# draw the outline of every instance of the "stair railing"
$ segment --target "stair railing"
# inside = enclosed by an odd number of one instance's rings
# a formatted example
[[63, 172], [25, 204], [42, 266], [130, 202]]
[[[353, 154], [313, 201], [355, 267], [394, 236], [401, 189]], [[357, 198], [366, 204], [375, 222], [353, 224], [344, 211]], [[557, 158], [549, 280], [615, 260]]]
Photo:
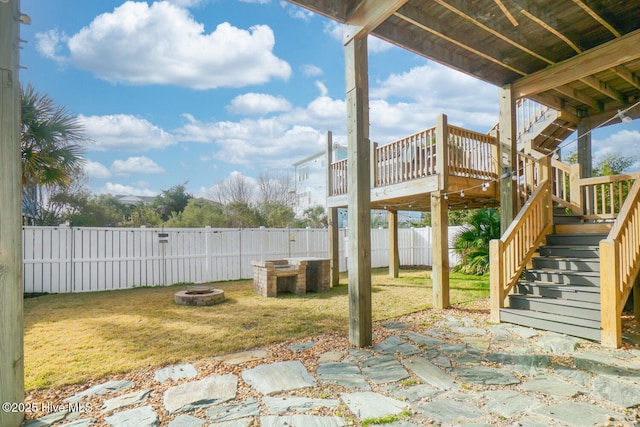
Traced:
[[[640, 270], [640, 180], [636, 180], [630, 190], [618, 216], [617, 220], [606, 239], [600, 242], [600, 255], [601, 319], [601, 342], [604, 346], [618, 348], [622, 345], [621, 315], [624, 305], [633, 287]], [[640, 292], [640, 286], [636, 286], [636, 292]]]
[[542, 180], [537, 186], [521, 210], [500, 239], [492, 240], [490, 244], [490, 289], [491, 321], [499, 322], [500, 308], [504, 307], [506, 297], [515, 285], [538, 247], [553, 230], [553, 224], [551, 194], [551, 182], [549, 178], [549, 160], [546, 156], [538, 161]]

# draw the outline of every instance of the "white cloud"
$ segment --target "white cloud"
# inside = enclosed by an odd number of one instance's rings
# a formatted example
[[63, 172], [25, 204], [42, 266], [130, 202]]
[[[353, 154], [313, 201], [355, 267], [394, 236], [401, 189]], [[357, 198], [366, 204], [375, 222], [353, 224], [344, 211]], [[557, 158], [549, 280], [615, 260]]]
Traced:
[[100, 194], [126, 195], [147, 196], [153, 197], [157, 195], [157, 193], [146, 188], [138, 188], [131, 186], [116, 183], [108, 182], [102, 188], [97, 191]]
[[390, 43], [377, 37], [369, 35], [367, 40], [368, 46], [368, 53], [378, 53], [386, 51], [391, 49], [395, 46]]
[[322, 82], [318, 81], [316, 81], [315, 84], [318, 89], [319, 89], [321, 96], [325, 97], [328, 93], [328, 89], [327, 88]]
[[308, 77], [315, 77], [320, 76], [323, 74], [323, 70], [319, 67], [315, 65], [311, 64], [305, 64], [303, 67], [303, 74]]
[[311, 11], [294, 4], [292, 4], [286, 1], [280, 1], [280, 5], [286, 10], [289, 16], [295, 19], [303, 20], [304, 21], [308, 21], [317, 16]]
[[165, 173], [164, 169], [149, 158], [143, 156], [141, 157], [130, 157], [125, 160], [115, 160], [110, 169], [117, 175], [121, 175], [128, 176], [132, 173], [153, 174], [160, 174]]
[[[100, 78], [114, 83], [172, 85], [197, 89], [211, 89], [221, 87], [240, 87], [265, 83], [275, 78], [286, 80], [290, 77], [291, 69], [288, 63], [272, 54], [275, 43], [273, 31], [266, 25], [253, 26], [249, 30], [239, 29], [226, 22], [219, 24], [213, 33], [205, 33], [203, 24], [195, 21], [184, 7], [164, 1], [151, 3], [127, 1], [112, 12], [100, 15], [74, 35], [68, 38], [52, 32], [39, 34], [38, 48], [45, 55], [58, 61], [65, 60], [79, 68], [90, 71]], [[69, 52], [68, 58], [57, 56], [57, 43], [66, 42]]]
[[88, 160], [86, 160], [83, 165], [84, 172], [91, 178], [103, 179], [111, 177], [111, 173], [109, 169], [100, 163]]
[[47, 58], [52, 59], [60, 63], [64, 62], [57, 52], [60, 50], [60, 44], [64, 42], [67, 39], [65, 35], [61, 33], [58, 29], [53, 29], [43, 33], [38, 33], [35, 35], [36, 41], [36, 48], [41, 54]]
[[268, 94], [254, 93], [248, 93], [235, 97], [227, 107], [227, 110], [234, 113], [249, 115], [262, 115], [274, 112], [288, 111], [293, 107], [285, 98], [273, 96]]
[[[592, 142], [593, 156], [594, 164], [600, 161], [610, 155], [614, 155], [629, 158], [634, 158], [635, 162], [628, 170], [633, 171], [640, 170], [640, 131], [636, 130], [632, 130], [622, 129], [610, 135], [603, 140], [598, 140], [594, 139]], [[618, 127], [623, 126], [618, 124]]]
[[271, 2], [271, 0], [239, 0], [240, 2], [247, 3], [263, 4], [267, 4]]
[[95, 116], [78, 115], [77, 120], [84, 128], [88, 138], [95, 143], [87, 148], [98, 151], [117, 150], [140, 152], [167, 147], [176, 143], [174, 136], [144, 119], [129, 115], [119, 114], [115, 115]]

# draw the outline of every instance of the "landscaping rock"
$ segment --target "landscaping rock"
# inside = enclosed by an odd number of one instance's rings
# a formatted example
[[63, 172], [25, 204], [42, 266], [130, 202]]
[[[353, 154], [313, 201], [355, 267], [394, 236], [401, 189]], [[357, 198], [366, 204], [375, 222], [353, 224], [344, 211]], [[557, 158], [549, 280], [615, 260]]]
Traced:
[[223, 406], [218, 406], [210, 408], [206, 413], [207, 417], [215, 423], [260, 415], [260, 404], [254, 399], [250, 398], [243, 402], [238, 404]]
[[469, 382], [486, 385], [508, 385], [519, 384], [520, 380], [509, 371], [505, 369], [485, 367], [483, 366], [472, 366], [468, 367], [461, 367], [454, 370], [454, 374], [460, 381]]
[[617, 419], [622, 419], [622, 417], [617, 418], [618, 414], [605, 410], [594, 405], [578, 402], [566, 402], [548, 406], [542, 406], [534, 409], [532, 412], [546, 417], [557, 422], [563, 423], [565, 425], [579, 427], [595, 425], [603, 425]]
[[92, 426], [95, 422], [95, 418], [92, 418], [88, 419], [81, 419], [73, 421], [72, 422], [61, 425], [60, 427], [88, 427]]
[[402, 380], [409, 377], [409, 374], [399, 361], [393, 356], [375, 356], [365, 360], [362, 364], [362, 373], [371, 380], [374, 384], [378, 384]]
[[348, 424], [340, 417], [330, 416], [327, 417], [311, 415], [289, 415], [287, 416], [264, 416], [260, 417], [260, 426], [265, 427], [343, 427]]
[[403, 364], [423, 381], [441, 390], [448, 390], [457, 387], [451, 377], [424, 357], [418, 356], [409, 358], [402, 361]]
[[534, 392], [557, 397], [572, 397], [581, 392], [582, 389], [557, 378], [545, 377], [537, 377], [522, 384], [520, 388], [525, 391]]
[[204, 379], [186, 383], [167, 389], [164, 394], [164, 407], [169, 413], [173, 413], [224, 402], [235, 398], [236, 394], [238, 378], [234, 375], [213, 375]]
[[27, 421], [23, 427], [49, 427], [58, 422], [65, 420], [69, 411], [61, 411], [59, 412], [52, 413], [37, 419]]
[[439, 423], [444, 424], [467, 424], [470, 422], [481, 422], [485, 415], [473, 404], [469, 402], [462, 402], [451, 399], [439, 399], [414, 407], [418, 412]]
[[314, 347], [315, 343], [313, 341], [309, 341], [304, 343], [292, 345], [286, 348], [292, 351], [304, 351]]
[[595, 378], [592, 385], [592, 394], [610, 402], [621, 408], [630, 408], [640, 405], [640, 385], [624, 379], [611, 376], [601, 375]]
[[268, 353], [263, 350], [254, 350], [250, 351], [247, 351], [214, 357], [213, 360], [227, 363], [233, 365], [237, 365], [252, 361], [264, 359], [268, 357]]
[[318, 364], [333, 362], [337, 362], [341, 361], [344, 356], [344, 354], [340, 352], [334, 351], [330, 351], [323, 353], [318, 356]]
[[517, 414], [539, 405], [538, 401], [522, 394], [511, 390], [499, 390], [495, 391], [488, 391], [483, 394], [489, 401], [483, 408], [484, 410], [506, 418], [510, 418]]
[[385, 354], [394, 355], [392, 354], [407, 355], [417, 353], [420, 348], [412, 344], [407, 343], [397, 336], [391, 336], [373, 347], [374, 351]]

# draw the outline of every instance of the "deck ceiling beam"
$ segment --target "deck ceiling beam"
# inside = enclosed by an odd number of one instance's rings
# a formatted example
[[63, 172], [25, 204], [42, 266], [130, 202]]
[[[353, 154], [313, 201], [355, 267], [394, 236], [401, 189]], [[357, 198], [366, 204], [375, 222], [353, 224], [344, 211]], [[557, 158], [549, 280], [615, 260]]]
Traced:
[[343, 44], [345, 45], [355, 38], [363, 34], [367, 34], [377, 27], [399, 9], [406, 4], [408, 0], [387, 0], [383, 1], [375, 0], [361, 0], [353, 11], [345, 23], [343, 31]]
[[614, 67], [613, 71], [620, 77], [633, 86], [638, 89], [640, 89], [640, 78], [624, 66], [619, 64], [618, 66]]
[[582, 92], [566, 85], [555, 88], [555, 90], [568, 98], [575, 100], [588, 106], [594, 110], [598, 112], [602, 110], [602, 105], [598, 101], [593, 98], [586, 95]]
[[636, 49], [640, 41], [640, 30], [636, 30], [620, 38], [616, 39], [562, 62], [520, 79], [513, 83], [513, 87], [516, 97], [525, 97], [561, 86], [611, 68], [640, 58], [640, 49]]
[[579, 80], [606, 96], [624, 105], [627, 101], [624, 95], [618, 91], [610, 87], [604, 82], [592, 76], [587, 76]]

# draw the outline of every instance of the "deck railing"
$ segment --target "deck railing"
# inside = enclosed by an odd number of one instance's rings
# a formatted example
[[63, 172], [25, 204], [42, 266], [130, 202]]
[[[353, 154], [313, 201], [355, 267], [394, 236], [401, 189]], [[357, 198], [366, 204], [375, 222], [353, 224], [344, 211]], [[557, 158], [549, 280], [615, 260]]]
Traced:
[[552, 193], [553, 201], [571, 210], [587, 219], [613, 219], [617, 217], [634, 182], [640, 178], [640, 173], [624, 174], [585, 178], [580, 178], [580, 165], [567, 165], [555, 159], [551, 163], [551, 172], [553, 180], [552, 187]]
[[[607, 238], [600, 242], [600, 262], [601, 322], [602, 330], [601, 341], [603, 345], [610, 347], [620, 347], [622, 343], [621, 316], [624, 305], [633, 287], [640, 270], [640, 180], [636, 180], [629, 192], [616, 221]], [[635, 290], [640, 293], [640, 285]]]
[[467, 130], [453, 126], [448, 126], [449, 135], [448, 142], [448, 165], [449, 175], [489, 180], [495, 180], [498, 176], [497, 172], [496, 143], [495, 137], [489, 135]]
[[374, 186], [377, 187], [399, 183], [435, 174], [436, 162], [435, 150], [436, 130], [435, 126], [395, 141], [375, 148], [375, 177]]
[[[381, 146], [373, 145], [371, 150], [372, 162], [372, 187], [379, 187], [401, 183], [438, 174], [437, 163], [443, 159], [437, 156], [437, 143], [438, 127], [435, 126]], [[496, 137], [444, 124], [443, 138], [447, 143], [446, 156], [448, 160], [444, 169], [449, 175], [490, 181], [498, 179], [497, 143]], [[330, 183], [329, 188], [329, 196], [338, 196], [347, 194], [347, 159], [329, 164]]]

